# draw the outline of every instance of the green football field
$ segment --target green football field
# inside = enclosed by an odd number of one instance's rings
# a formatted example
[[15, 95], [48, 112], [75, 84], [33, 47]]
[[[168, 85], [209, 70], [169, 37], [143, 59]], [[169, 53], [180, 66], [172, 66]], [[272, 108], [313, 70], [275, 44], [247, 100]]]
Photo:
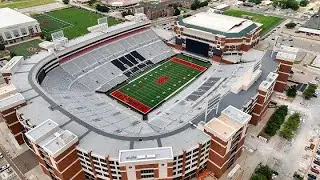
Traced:
[[[63, 30], [65, 36], [70, 39], [84, 35], [88, 33], [87, 28], [94, 25], [97, 25], [97, 19], [104, 17], [103, 15], [88, 11], [88, 10], [72, 7], [63, 9], [49, 12], [42, 14], [38, 14], [33, 16], [33, 18], [37, 19], [44, 34], [47, 38], [51, 39], [51, 33], [61, 30]], [[108, 16], [108, 22], [109, 26], [120, 23], [121, 21]]]
[[[190, 63], [186, 61], [182, 62], [178, 62], [170, 60], [153, 69], [112, 92], [111, 95], [126, 104], [132, 107], [141, 112], [146, 113], [164, 101], [169, 98], [191, 82], [199, 75], [204, 72], [206, 68], [195, 63]], [[138, 108], [142, 106], [147, 108]], [[184, 61], [180, 59], [179, 61]]]
[[242, 17], [242, 15], [252, 16], [252, 21], [257, 22], [262, 24], [262, 29], [261, 34], [263, 35], [265, 34], [274, 28], [281, 23], [284, 19], [278, 17], [265, 15], [244, 11], [233, 9], [229, 9], [224, 12], [225, 16], [226, 15], [238, 17]]
[[6, 1], [0, 1], [0, 8], [8, 7], [9, 8], [16, 8], [20, 9], [30, 7], [36, 6], [43, 5], [56, 2], [55, 0], [10, 0]]

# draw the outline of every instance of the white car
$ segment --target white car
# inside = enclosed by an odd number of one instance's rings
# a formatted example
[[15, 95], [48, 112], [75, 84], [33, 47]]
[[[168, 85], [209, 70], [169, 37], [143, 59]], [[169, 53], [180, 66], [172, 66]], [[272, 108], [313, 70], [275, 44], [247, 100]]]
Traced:
[[4, 158], [3, 157], [3, 154], [1, 152], [0, 154], [0, 159]]

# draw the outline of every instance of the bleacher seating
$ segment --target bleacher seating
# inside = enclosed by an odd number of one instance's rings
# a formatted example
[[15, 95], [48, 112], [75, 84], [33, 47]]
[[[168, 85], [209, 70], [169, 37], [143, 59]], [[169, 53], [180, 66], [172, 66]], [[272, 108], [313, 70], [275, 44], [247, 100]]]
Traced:
[[174, 55], [174, 52], [167, 46], [160, 39], [152, 30], [147, 30], [108, 44], [61, 64], [62, 68], [71, 75], [79, 82], [91, 90], [95, 90], [102, 91], [121, 83], [126, 80], [131, 76], [154, 64], [164, 60]]

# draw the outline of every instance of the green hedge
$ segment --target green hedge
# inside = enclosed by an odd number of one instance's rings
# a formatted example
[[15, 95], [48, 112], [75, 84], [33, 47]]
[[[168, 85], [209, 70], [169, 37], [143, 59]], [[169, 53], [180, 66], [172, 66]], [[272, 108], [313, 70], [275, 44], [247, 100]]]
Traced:
[[291, 139], [293, 137], [294, 133], [294, 131], [296, 131], [299, 126], [300, 122], [300, 114], [298, 113], [294, 113], [294, 114], [290, 116], [286, 122], [284, 124], [280, 132], [280, 135], [285, 138], [287, 139]]
[[284, 122], [285, 118], [287, 114], [288, 110], [287, 106], [283, 105], [284, 106], [281, 106], [273, 113], [265, 127], [264, 132], [269, 135], [272, 136], [274, 136]]

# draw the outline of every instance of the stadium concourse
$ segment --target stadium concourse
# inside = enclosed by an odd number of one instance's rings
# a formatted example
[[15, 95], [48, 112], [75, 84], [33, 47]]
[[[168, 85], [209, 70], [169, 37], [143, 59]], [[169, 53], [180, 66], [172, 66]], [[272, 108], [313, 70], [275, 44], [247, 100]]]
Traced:
[[[269, 54], [248, 63], [227, 65], [215, 63], [211, 66], [211, 61], [185, 52], [179, 54], [164, 43], [150, 27], [150, 22], [131, 21], [121, 23], [98, 32], [93, 32], [67, 42], [58, 48], [40, 52], [24, 60], [20, 57], [14, 59], [6, 66], [1, 71], [9, 85], [0, 90], [1, 96], [0, 109], [12, 133], [19, 144], [26, 143], [38, 157], [41, 168], [51, 179], [109, 179], [113, 180], [140, 179], [185, 179], [196, 177], [206, 168], [218, 178], [231, 166], [241, 154], [248, 124], [257, 102], [258, 95], [257, 91], [269, 94], [275, 83], [277, 74], [270, 72], [276, 69], [277, 63]], [[136, 107], [132, 107], [132, 98], [153, 108], [148, 114], [137, 111]], [[154, 95], [149, 99], [147, 86], [153, 89], [150, 93]], [[126, 94], [125, 98], [120, 98], [114, 92]], [[240, 101], [237, 100], [237, 94], [241, 94]], [[162, 87], [153, 88], [155, 84]], [[233, 99], [229, 99], [231, 94]]]

